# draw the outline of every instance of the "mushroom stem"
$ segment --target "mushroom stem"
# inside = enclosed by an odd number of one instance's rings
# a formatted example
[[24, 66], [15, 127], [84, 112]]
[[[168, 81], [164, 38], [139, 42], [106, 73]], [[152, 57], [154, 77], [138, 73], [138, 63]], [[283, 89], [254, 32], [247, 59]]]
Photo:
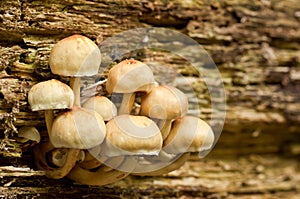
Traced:
[[[47, 154], [47, 158], [48, 162], [51, 166], [52, 163], [55, 167], [63, 167], [66, 163], [66, 162], [70, 149], [64, 148], [55, 148]], [[83, 151], [81, 149], [77, 157], [77, 162], [82, 162], [84, 158], [85, 155]]]
[[94, 169], [102, 165], [102, 162], [97, 159], [100, 159], [96, 157], [98, 157], [101, 150], [100, 144], [95, 147], [91, 148], [87, 150], [85, 150], [85, 157], [83, 161], [79, 163], [79, 165], [81, 168], [88, 169]]
[[[127, 172], [121, 171], [114, 169], [107, 172], [103, 171], [103, 168], [100, 167], [96, 172], [93, 172], [82, 168], [78, 165], [76, 165], [71, 171], [68, 175], [67, 177], [73, 180], [82, 184], [91, 185], [96, 185], [100, 186], [112, 183], [120, 180], [128, 176], [131, 173]], [[128, 164], [126, 167], [132, 166], [130, 161], [124, 161], [121, 165]]]
[[54, 115], [53, 110], [45, 110], [45, 118], [46, 126], [48, 134], [49, 136], [52, 128], [52, 126], [54, 119]]
[[94, 169], [102, 165], [102, 162], [101, 162], [94, 158], [94, 159], [88, 161], [84, 161], [80, 163], [79, 164], [80, 167], [84, 169]]
[[46, 142], [40, 144], [35, 147], [33, 151], [34, 151], [35, 163], [38, 169], [44, 170], [47, 177], [55, 179], [59, 179], [65, 177], [75, 165], [77, 160], [78, 155], [80, 151], [81, 150], [75, 149], [68, 149], [67, 156], [65, 162], [65, 163], [62, 167], [56, 168], [51, 167], [47, 162], [46, 158], [46, 154], [55, 148], [53, 146], [50, 142]]
[[[172, 162], [168, 165], [160, 169], [148, 172], [142, 173], [133, 173], [133, 175], [144, 176], [159, 176], [165, 174], [166, 174], [179, 168], [184, 165], [184, 164], [188, 159], [190, 155], [190, 153], [184, 153], [177, 159], [175, 160], [177, 161]], [[154, 164], [152, 164], [148, 166], [158, 167]]]
[[78, 106], [79, 107], [81, 106], [80, 97], [80, 77], [71, 77], [70, 80], [70, 85], [74, 93], [74, 106]]
[[101, 171], [99, 170], [106, 172], [114, 170], [114, 168], [116, 168], [120, 166], [124, 161], [125, 160], [125, 156], [118, 156], [110, 158], [103, 162], [103, 166], [102, 164], [98, 171]]
[[134, 103], [135, 97], [135, 93], [127, 93], [123, 94], [123, 96], [121, 104], [119, 110], [119, 115], [124, 114], [130, 114], [131, 111]]
[[159, 120], [158, 125], [158, 126], [160, 129], [162, 136], [163, 140], [165, 140], [168, 136], [171, 129], [172, 124], [172, 120], [167, 120], [167, 119], [165, 120]]
[[48, 157], [48, 161], [55, 166], [59, 167], [63, 167], [65, 165], [67, 156], [68, 149], [58, 148], [60, 149], [53, 149], [52, 152], [51, 150], [47, 156]]

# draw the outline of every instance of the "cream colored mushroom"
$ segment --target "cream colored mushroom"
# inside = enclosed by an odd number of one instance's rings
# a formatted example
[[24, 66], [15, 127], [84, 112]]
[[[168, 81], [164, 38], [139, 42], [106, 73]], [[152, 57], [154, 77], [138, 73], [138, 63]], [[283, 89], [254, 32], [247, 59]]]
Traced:
[[54, 147], [59, 148], [87, 149], [94, 147], [102, 143], [105, 137], [106, 133], [106, 129], [105, 124], [102, 117], [95, 111], [75, 106], [71, 110], [62, 113], [55, 118], [50, 135], [49, 136], [50, 140]]
[[162, 138], [159, 129], [155, 123], [147, 117], [143, 116], [124, 115], [120, 115], [115, 117], [106, 124], [107, 134], [102, 150], [102, 154], [109, 157], [128, 155], [157, 155], [161, 149], [162, 145]]
[[85, 108], [90, 109], [95, 111], [103, 117], [104, 121], [108, 121], [110, 120], [117, 115], [117, 109], [116, 107], [107, 97], [103, 96], [94, 96], [84, 103], [83, 106]]
[[206, 150], [210, 150], [213, 145], [214, 141], [214, 134], [210, 126], [204, 121], [197, 117], [191, 116], [184, 116], [184, 117], [176, 120], [173, 124], [169, 136], [165, 139], [164, 144], [163, 150], [168, 153], [173, 154], [178, 154], [188, 152], [200, 152]]
[[155, 119], [159, 119], [158, 125], [161, 131], [163, 139], [164, 139], [168, 136], [171, 126], [173, 120], [183, 116], [187, 113], [188, 106], [188, 102], [187, 98], [183, 92], [176, 88], [172, 86], [166, 85], [161, 85], [152, 88], [151, 92], [146, 95], [142, 97], [141, 106], [141, 114], [149, 117]]
[[191, 152], [200, 152], [211, 149], [214, 142], [214, 135], [212, 130], [208, 124], [202, 120], [196, 117], [192, 116], [185, 116], [182, 118], [178, 119], [173, 122], [171, 130], [168, 136], [164, 141], [164, 145], [161, 152], [160, 152], [159, 156], [153, 158], [151, 157], [145, 157], [149, 164], [137, 164], [134, 171], [133, 170], [134, 175], [147, 176], [155, 176], [165, 174], [177, 169], [181, 167], [188, 158]]
[[53, 110], [56, 109], [69, 109], [73, 106], [74, 100], [74, 95], [72, 89], [67, 85], [57, 80], [53, 79], [51, 80], [45, 81], [34, 85], [30, 90], [28, 96], [28, 101], [30, 105], [32, 110], [35, 111], [45, 110], [45, 117], [47, 129], [48, 133], [50, 133], [53, 121], [54, 116], [53, 115]]
[[68, 149], [68, 150], [65, 157], [64, 155], [64, 160], [58, 160], [61, 162], [55, 162], [60, 165], [60, 167], [54, 166], [56, 165], [51, 166], [47, 160], [47, 154], [53, 150], [53, 145], [49, 142], [43, 142], [34, 147], [34, 157], [35, 165], [36, 165], [38, 169], [44, 170], [47, 177], [55, 179], [59, 179], [65, 177], [71, 170], [75, 165], [78, 158], [78, 156], [80, 152], [80, 150], [74, 149]]
[[75, 98], [75, 105], [80, 106], [80, 77], [96, 75], [99, 69], [101, 61], [101, 54], [99, 49], [97, 45], [87, 37], [80, 35], [76, 34], [63, 39], [56, 43], [52, 49], [50, 54], [50, 58], [49, 62], [52, 73], [63, 76], [71, 77], [71, 86], [74, 92]]
[[39, 143], [41, 139], [41, 137], [38, 131], [35, 127], [31, 126], [24, 126], [19, 129], [18, 130], [18, 137], [15, 138], [17, 142], [24, 143], [30, 140], [31, 141], [36, 142], [34, 143]]
[[119, 114], [128, 114], [131, 112], [135, 98], [135, 92], [144, 92], [148, 93], [152, 88], [155, 83], [153, 74], [150, 68], [145, 64], [141, 62], [136, 60], [131, 59], [129, 60], [125, 60], [112, 67], [109, 72], [106, 85], [106, 89], [109, 94], [115, 93], [119, 93], [123, 94], [123, 98], [119, 110]]
[[[54, 148], [54, 149], [47, 153], [47, 157], [46, 157], [49, 163], [49, 165], [51, 165], [55, 167], [63, 167], [66, 163], [67, 158], [68, 154], [68, 153], [70, 149], [64, 148]], [[81, 163], [84, 159], [84, 153], [81, 149], [77, 157], [77, 162]]]

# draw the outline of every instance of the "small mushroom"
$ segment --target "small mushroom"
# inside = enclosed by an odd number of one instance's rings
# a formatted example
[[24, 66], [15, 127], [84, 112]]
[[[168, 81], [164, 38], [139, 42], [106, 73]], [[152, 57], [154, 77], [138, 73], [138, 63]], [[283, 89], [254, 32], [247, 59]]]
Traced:
[[58, 149], [54, 149], [48, 153], [47, 154], [47, 158], [48, 162], [54, 166], [59, 167], [63, 167], [65, 165], [67, 157], [67, 154], [69, 149], [64, 148], [60, 148]]
[[185, 116], [173, 122], [172, 128], [169, 135], [165, 140], [163, 150], [170, 154], [178, 154], [188, 152], [201, 152], [206, 150], [210, 150], [213, 145], [214, 141], [214, 134], [210, 126], [204, 121], [197, 117], [191, 116]]
[[45, 110], [45, 117], [48, 134], [50, 133], [53, 121], [54, 116], [53, 115], [53, 110], [56, 109], [68, 109], [72, 107], [74, 102], [74, 95], [72, 89], [67, 85], [57, 80], [53, 79], [51, 80], [45, 81], [34, 85], [30, 90], [28, 96], [28, 100], [31, 107], [32, 111], [36, 111]]
[[31, 126], [24, 126], [19, 129], [18, 130], [18, 137], [15, 138], [17, 142], [24, 143], [30, 141], [32, 141], [36, 143], [39, 143], [41, 139], [41, 137], [38, 131], [35, 127]]
[[47, 160], [47, 154], [53, 150], [53, 145], [49, 142], [44, 142], [35, 146], [34, 151], [33, 149], [35, 163], [38, 169], [44, 170], [47, 177], [55, 179], [59, 179], [65, 177], [75, 165], [78, 158], [79, 153], [80, 155], [80, 150], [74, 149], [68, 149], [67, 154], [66, 152], [65, 156], [61, 156], [62, 160], [57, 160], [56, 164], [60, 164], [60, 168], [54, 165], [52, 166]]
[[[51, 151], [47, 153], [47, 157], [46, 157], [49, 163], [49, 165], [56, 167], [63, 167], [66, 163], [67, 158], [68, 154], [68, 153], [70, 149], [64, 148], [56, 148]], [[77, 162], [82, 162], [84, 160], [85, 156], [84, 152], [81, 149], [80, 151], [77, 158]]]
[[162, 138], [159, 129], [155, 123], [147, 117], [143, 116], [124, 115], [120, 115], [115, 117], [106, 124], [107, 134], [102, 150], [102, 154], [109, 157], [129, 155], [157, 155], [161, 149], [162, 145]]
[[110, 120], [117, 115], [117, 109], [115, 105], [106, 97], [102, 96], [95, 96], [91, 98], [83, 104], [83, 108], [85, 108], [90, 109], [95, 111], [102, 116], [104, 121], [108, 121]]
[[144, 176], [155, 176], [165, 174], [169, 172], [177, 169], [181, 167], [188, 158], [191, 152], [201, 152], [205, 150], [209, 150], [212, 146], [214, 141], [214, 135], [212, 130], [208, 124], [202, 120], [196, 117], [192, 116], [185, 116], [182, 118], [178, 119], [173, 122], [171, 130], [168, 136], [164, 141], [164, 145], [161, 152], [160, 152], [159, 156], [153, 158], [149, 157], [145, 157], [149, 164], [137, 164], [133, 172], [131, 172], [135, 175]]
[[128, 114], [131, 112], [135, 98], [135, 92], [144, 92], [148, 93], [152, 88], [155, 83], [153, 73], [149, 67], [145, 64], [141, 62], [136, 60], [131, 59], [129, 60], [125, 60], [112, 67], [109, 72], [106, 85], [106, 89], [109, 94], [115, 93], [119, 93], [123, 94], [123, 98], [119, 110], [119, 114]]
[[168, 136], [171, 126], [173, 120], [183, 116], [187, 113], [188, 106], [188, 102], [187, 98], [183, 92], [172, 86], [166, 85], [160, 85], [152, 88], [151, 92], [146, 95], [142, 97], [141, 104], [141, 115], [144, 115], [154, 119], [158, 119], [158, 125], [161, 131], [163, 139], [164, 139]]
[[80, 106], [80, 77], [96, 75], [99, 69], [101, 61], [101, 53], [97, 45], [87, 37], [80, 35], [76, 34], [61, 40], [55, 44], [51, 51], [50, 56], [49, 62], [52, 73], [63, 76], [71, 77], [71, 86], [74, 92], [75, 98], [75, 105]]
[[50, 135], [49, 136], [50, 140], [54, 147], [59, 148], [87, 149], [94, 147], [102, 143], [105, 137], [106, 133], [106, 129], [105, 124], [102, 117], [96, 112], [92, 110], [87, 109], [75, 106], [71, 110], [62, 113], [55, 118]]
[[35, 145], [39, 143], [41, 139], [41, 137], [38, 131], [35, 127], [31, 126], [24, 126], [18, 129], [18, 133], [16, 137], [13, 138], [16, 140], [19, 144], [20, 142], [20, 148], [22, 148], [22, 151], [26, 151], [29, 147], [30, 148]]

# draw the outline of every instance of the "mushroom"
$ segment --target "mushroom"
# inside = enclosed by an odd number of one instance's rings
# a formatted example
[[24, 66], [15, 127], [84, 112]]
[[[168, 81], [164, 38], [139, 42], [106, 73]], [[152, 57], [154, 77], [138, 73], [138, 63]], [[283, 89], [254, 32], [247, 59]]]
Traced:
[[132, 173], [135, 175], [144, 176], [155, 176], [165, 174], [177, 169], [181, 167], [188, 158], [191, 152], [201, 152], [205, 150], [209, 150], [212, 146], [214, 141], [214, 134], [212, 130], [208, 124], [199, 118], [192, 116], [185, 116], [179, 119], [178, 119], [173, 122], [171, 130], [168, 136], [164, 141], [164, 145], [161, 152], [160, 152], [159, 156], [153, 158], [149, 157], [144, 158], [149, 162], [144, 164], [137, 164], [134, 169]]
[[162, 138], [159, 129], [155, 123], [147, 117], [143, 116], [124, 115], [120, 115], [115, 117], [106, 124], [107, 135], [101, 152], [105, 156], [112, 157], [116, 156], [133, 155], [157, 155], [161, 149], [162, 145]]
[[210, 150], [213, 145], [214, 141], [214, 134], [210, 126], [204, 121], [197, 117], [191, 116], [185, 116], [173, 122], [172, 128], [169, 135], [165, 140], [163, 149], [166, 153], [173, 154], [178, 154], [188, 152], [201, 152], [206, 150]]
[[187, 98], [183, 92], [176, 88], [172, 86], [166, 85], [160, 85], [152, 88], [151, 92], [143, 96], [141, 102], [141, 115], [144, 115], [154, 119], [158, 119], [158, 125], [161, 131], [163, 139], [167, 137], [170, 130], [171, 126], [173, 120], [183, 116], [187, 113], [188, 106], [188, 102]]
[[115, 105], [106, 97], [102, 96], [95, 96], [91, 98], [83, 104], [83, 107], [89, 109], [94, 110], [99, 114], [102, 116], [104, 121], [108, 121], [110, 120], [117, 115], [117, 109]]
[[141, 62], [136, 60], [131, 59], [129, 60], [125, 60], [112, 67], [109, 72], [106, 85], [106, 89], [109, 94], [116, 93], [123, 93], [123, 98], [119, 110], [119, 114], [128, 114], [131, 112], [135, 98], [135, 92], [150, 92], [152, 88], [155, 83], [153, 74], [150, 68], [145, 64]]
[[164, 141], [164, 145], [161, 152], [158, 157], [152, 158], [146, 157], [148, 164], [141, 165], [137, 165], [132, 173], [135, 175], [144, 176], [155, 176], [165, 174], [177, 169], [181, 167], [188, 158], [191, 152], [201, 152], [205, 150], [209, 150], [212, 146], [214, 141], [214, 135], [212, 130], [208, 124], [199, 118], [192, 116], [185, 116], [179, 119], [178, 119], [173, 122], [171, 130], [168, 136]]
[[64, 166], [66, 162], [68, 149], [63, 149], [59, 148], [61, 149], [54, 149], [48, 153], [47, 152], [46, 157], [49, 163], [49, 165], [53, 165], [55, 167], [62, 167]]
[[101, 61], [101, 54], [99, 49], [97, 45], [87, 37], [80, 35], [76, 34], [63, 39], [56, 43], [52, 49], [50, 54], [50, 58], [49, 62], [52, 73], [63, 76], [71, 77], [70, 82], [72, 88], [75, 96], [75, 105], [80, 106], [80, 77], [96, 75], [99, 69]]
[[35, 127], [31, 126], [22, 126], [18, 131], [18, 137], [15, 138], [17, 142], [24, 143], [30, 140], [31, 141], [36, 142], [34, 143], [39, 143], [41, 138], [41, 137], [38, 131]]
[[127, 172], [114, 169], [106, 171], [102, 168], [104, 167], [99, 167], [96, 171], [92, 171], [83, 168], [78, 165], [75, 166], [68, 175], [67, 177], [79, 183], [89, 185], [96, 185], [100, 186], [109, 184], [120, 180], [128, 176], [133, 168], [132, 165], [132, 161], [128, 158], [124, 158], [124, 159], [120, 165], [118, 165], [119, 167], [126, 168]]
[[71, 110], [62, 113], [57, 116], [54, 121], [51, 132], [49, 136], [50, 140], [54, 147], [59, 148], [87, 149], [94, 147], [102, 143], [105, 137], [106, 133], [106, 129], [105, 124], [102, 117], [96, 112], [92, 110], [87, 109], [75, 106]]
[[[85, 76], [89, 76], [97, 74], [101, 63], [101, 54], [97, 45], [85, 36], [77, 35], [77, 34], [63, 39], [56, 43], [52, 49], [50, 54], [50, 58], [49, 62], [52, 73], [64, 76], [68, 76], [71, 77], [70, 84], [75, 95], [74, 106], [70, 112], [60, 114], [56, 119], [55, 128], [50, 136], [50, 141], [57, 147], [58, 147], [83, 148], [82, 145], [93, 146], [102, 142], [105, 135], [105, 127], [102, 118], [94, 112], [89, 112], [80, 108], [80, 77]], [[81, 126], [75, 124], [80, 120], [81, 114], [87, 117], [85, 121], [92, 119], [86, 124], [95, 125], [93, 128], [89, 126], [88, 130], [98, 130], [90, 135], [88, 134], [84, 135], [79, 133], [86, 133]], [[67, 126], [62, 125], [64, 121], [69, 123], [73, 134], [69, 136], [65, 133], [69, 131]], [[65, 134], [59, 135], [60, 128], [62, 128]], [[77, 141], [77, 143], [71, 143], [72, 139]], [[69, 143], [67, 138], [71, 139]]]
[[67, 85], [57, 80], [53, 79], [51, 80], [45, 81], [34, 85], [30, 90], [28, 96], [28, 100], [31, 107], [32, 111], [36, 111], [45, 110], [45, 118], [48, 134], [50, 134], [51, 129], [54, 117], [53, 112], [54, 109], [68, 109], [72, 107], [74, 102], [74, 95], [72, 89]]
[[[53, 79], [47, 81], [41, 82], [33, 86], [30, 90], [28, 96], [28, 100], [31, 107], [33, 111], [45, 110], [45, 116], [47, 131], [50, 137], [54, 117], [53, 110], [56, 109], [68, 109], [72, 107], [74, 103], [74, 94], [71, 88], [67, 85], [57, 80]], [[46, 154], [55, 148], [51, 143], [47, 142], [42, 144], [37, 145], [34, 149], [36, 163], [38, 168], [46, 170], [46, 175], [52, 178], [61, 178], [65, 176], [75, 164], [76, 161], [72, 162], [66, 161], [64, 166], [59, 169], [49, 166], [46, 160]], [[69, 155], [73, 155], [77, 156], [78, 151], [71, 150], [68, 156], [67, 160], [74, 160]]]
[[51, 166], [52, 162], [49, 163], [46, 158], [48, 153], [52, 151], [54, 149], [53, 146], [50, 142], [43, 142], [34, 147], [34, 151], [33, 149], [35, 163], [38, 169], [44, 170], [47, 177], [55, 179], [59, 179], [65, 177], [75, 165], [78, 158], [79, 153], [80, 155], [80, 150], [74, 149], [68, 149], [67, 153], [63, 157], [62, 155], [62, 160], [57, 160], [56, 164], [58, 164], [61, 166], [59, 167], [55, 165]]
[[[51, 165], [55, 167], [63, 167], [66, 163], [67, 156], [70, 149], [64, 148], [56, 148], [47, 153], [47, 157], [46, 157], [49, 163], [49, 165]], [[77, 162], [82, 162], [84, 158], [84, 153], [81, 149], [80, 151], [77, 158]]]
[[19, 143], [20, 143], [20, 147], [21, 147], [23, 151], [26, 151], [28, 148], [33, 146], [40, 142], [41, 138], [41, 137], [38, 131], [35, 127], [31, 126], [24, 126], [20, 128], [19, 127], [17, 137], [14, 137], [15, 140]]

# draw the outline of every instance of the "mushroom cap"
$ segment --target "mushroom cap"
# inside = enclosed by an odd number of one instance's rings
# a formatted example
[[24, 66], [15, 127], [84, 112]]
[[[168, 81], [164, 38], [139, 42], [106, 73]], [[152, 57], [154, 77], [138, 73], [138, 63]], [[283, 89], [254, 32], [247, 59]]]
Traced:
[[116, 107], [107, 97], [103, 96], [94, 96], [84, 103], [83, 106], [85, 108], [90, 109], [95, 111], [103, 117], [104, 121], [108, 121], [110, 120], [117, 115], [117, 109]]
[[109, 72], [106, 85], [106, 89], [110, 94], [114, 92], [117, 93], [131, 93], [140, 91], [145, 92], [149, 92], [152, 88], [155, 83], [154, 77], [152, 71], [146, 64], [139, 61], [130, 59], [131, 60], [124, 60], [119, 63], [111, 68]]
[[63, 39], [56, 43], [52, 49], [50, 54], [50, 58], [49, 62], [52, 73], [59, 75], [66, 76], [78, 77], [85, 76], [89, 76], [97, 74], [100, 66], [101, 60], [101, 54], [99, 49], [97, 45], [93, 41], [86, 37], [81, 35], [76, 34]]
[[123, 114], [115, 117], [106, 124], [107, 134], [105, 142], [103, 151], [106, 156], [110, 157], [124, 155], [157, 155], [161, 149], [163, 140], [159, 129], [155, 123], [147, 117], [143, 116], [136, 116]]
[[151, 91], [151, 92], [146, 95], [143, 96], [141, 103], [141, 114], [144, 115], [148, 116], [152, 118], [169, 120], [176, 119], [179, 117], [181, 117], [187, 113], [188, 105], [188, 101], [186, 95], [178, 89], [172, 86], [166, 85], [155, 86]]
[[172, 128], [168, 136], [164, 142], [163, 150], [168, 153], [172, 154], [176, 154], [188, 152], [200, 152], [205, 150], [209, 150], [213, 146], [214, 140], [214, 134], [210, 126], [204, 121], [199, 118], [192, 116], [185, 116], [182, 118], [178, 119], [173, 122]]
[[55, 118], [49, 137], [51, 142], [55, 148], [63, 148], [86, 149], [91, 148], [96, 146], [102, 143], [105, 137], [106, 133], [106, 129], [105, 124], [101, 116], [97, 112], [83, 108], [75, 106], [70, 110], [66, 112], [62, 113]]
[[41, 139], [40, 133], [38, 131], [35, 127], [31, 126], [25, 126], [21, 127], [18, 131], [18, 132], [16, 140], [23, 143], [24, 142], [28, 141], [29, 140], [33, 141], [37, 143], [39, 143]]
[[30, 90], [28, 96], [28, 100], [32, 110], [35, 111], [43, 110], [58, 109], [63, 109], [70, 108], [73, 106], [74, 100], [74, 94], [71, 88], [67, 85], [57, 80], [53, 79], [52, 80], [44, 81], [34, 85]]

